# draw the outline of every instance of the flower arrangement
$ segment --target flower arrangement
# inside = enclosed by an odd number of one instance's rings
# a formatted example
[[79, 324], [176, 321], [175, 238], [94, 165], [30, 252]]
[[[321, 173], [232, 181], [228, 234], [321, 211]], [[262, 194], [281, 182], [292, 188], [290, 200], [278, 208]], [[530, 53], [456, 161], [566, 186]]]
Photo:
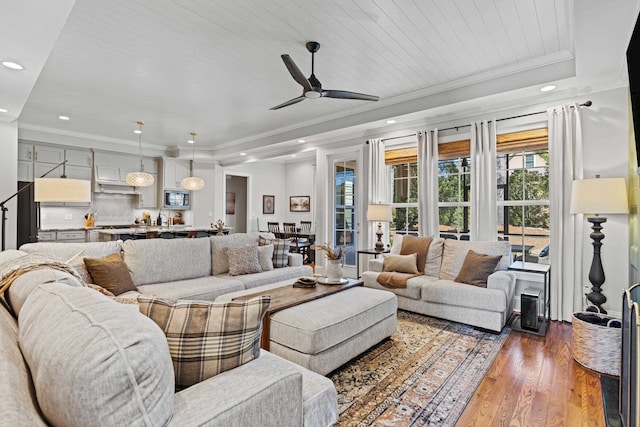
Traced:
[[344, 252], [344, 248], [345, 247], [341, 246], [336, 251], [334, 248], [330, 247], [328, 243], [326, 243], [322, 245], [318, 245], [317, 248], [322, 250], [326, 252], [327, 258], [327, 259], [332, 260], [338, 260], [342, 259]]
[[222, 232], [224, 228], [225, 224], [223, 220], [221, 219], [219, 219], [215, 224], [216, 228], [218, 232]]

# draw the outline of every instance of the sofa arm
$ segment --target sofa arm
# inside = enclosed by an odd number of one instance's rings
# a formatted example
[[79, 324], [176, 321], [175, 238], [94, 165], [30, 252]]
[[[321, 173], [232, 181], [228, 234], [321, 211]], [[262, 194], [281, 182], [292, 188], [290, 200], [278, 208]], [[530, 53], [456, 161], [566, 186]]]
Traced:
[[516, 276], [513, 272], [507, 271], [496, 271], [489, 276], [487, 282], [487, 288], [500, 290], [504, 292], [506, 296], [507, 300], [507, 305], [512, 304], [515, 288]]
[[303, 255], [299, 253], [289, 253], [288, 258], [288, 266], [291, 267], [302, 266], [303, 264]]
[[175, 394], [174, 403], [174, 414], [169, 426], [255, 426], [301, 426], [303, 421], [302, 376], [295, 368], [281, 364], [275, 365], [260, 358], [215, 376], [192, 386]]
[[368, 271], [381, 272], [383, 271], [383, 259], [370, 259], [368, 263]]

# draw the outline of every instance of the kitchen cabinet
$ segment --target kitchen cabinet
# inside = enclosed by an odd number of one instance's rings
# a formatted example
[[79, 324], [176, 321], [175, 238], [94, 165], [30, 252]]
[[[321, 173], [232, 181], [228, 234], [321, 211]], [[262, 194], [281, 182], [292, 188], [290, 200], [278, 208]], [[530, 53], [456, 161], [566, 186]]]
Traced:
[[190, 176], [190, 164], [188, 160], [183, 160], [171, 158], [163, 158], [163, 188], [169, 188], [178, 189], [182, 188], [181, 183], [182, 180]]
[[36, 162], [59, 164], [65, 160], [65, 149], [61, 147], [50, 146], [40, 145], [34, 145], [34, 153], [33, 160]]
[[56, 239], [56, 232], [54, 231], [42, 231], [38, 232], [38, 241], [46, 242], [55, 241]]
[[69, 178], [78, 179], [91, 180], [92, 173], [93, 155], [90, 150], [65, 148], [61, 147], [20, 142], [18, 145], [18, 181], [32, 181], [37, 178], [48, 172], [56, 166], [66, 160], [66, 164], [50, 172], [46, 177], [61, 177], [64, 175]]
[[87, 232], [82, 229], [75, 230], [39, 231], [38, 236], [38, 241], [41, 242], [64, 242], [68, 243], [77, 242], [85, 242]]
[[138, 208], [151, 208], [155, 209], [158, 208], [158, 178], [156, 173], [150, 173], [154, 178], [154, 184], [148, 187], [140, 187], [136, 189], [136, 194], [137, 192], [139, 196], [138, 203]]
[[65, 158], [67, 167], [72, 166], [76, 166], [92, 168], [93, 164], [93, 159], [92, 152], [88, 150], [70, 149], [65, 149]]
[[18, 177], [18, 181], [33, 181], [34, 177], [34, 165], [32, 161], [28, 161], [18, 160], [18, 169], [17, 173]]

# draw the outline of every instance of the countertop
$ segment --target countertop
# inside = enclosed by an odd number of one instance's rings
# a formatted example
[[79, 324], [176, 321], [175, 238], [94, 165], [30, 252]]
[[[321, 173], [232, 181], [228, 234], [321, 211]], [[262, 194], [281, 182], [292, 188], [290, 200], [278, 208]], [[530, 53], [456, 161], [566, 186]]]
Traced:
[[100, 233], [104, 233], [114, 235], [120, 234], [143, 233], [147, 231], [156, 231], [161, 232], [166, 231], [170, 232], [189, 231], [203, 231], [215, 230], [215, 229], [204, 227], [197, 227], [182, 225], [175, 225], [173, 226], [134, 226], [126, 228], [111, 228], [103, 229], [99, 230]]

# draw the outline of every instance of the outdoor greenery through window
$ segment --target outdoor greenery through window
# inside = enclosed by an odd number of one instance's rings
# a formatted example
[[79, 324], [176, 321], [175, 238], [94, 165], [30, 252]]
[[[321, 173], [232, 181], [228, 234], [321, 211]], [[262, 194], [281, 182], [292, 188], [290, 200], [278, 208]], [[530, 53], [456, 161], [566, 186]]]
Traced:
[[470, 204], [469, 199], [471, 182], [470, 165], [470, 161], [469, 157], [444, 160], [438, 162], [439, 211], [439, 221], [441, 237], [452, 238], [468, 239], [470, 219]]
[[334, 164], [334, 180], [335, 178], [334, 201], [335, 208], [334, 227], [335, 231], [333, 245], [337, 247], [340, 246], [345, 246], [345, 253], [344, 264], [349, 265], [355, 265], [355, 249], [356, 245], [354, 227], [356, 214], [355, 207], [355, 172], [356, 166], [355, 161], [341, 161]]
[[393, 165], [390, 167], [391, 171], [392, 187], [392, 221], [390, 225], [391, 234], [392, 236], [396, 233], [418, 235], [418, 189], [417, 162], [412, 162]]

